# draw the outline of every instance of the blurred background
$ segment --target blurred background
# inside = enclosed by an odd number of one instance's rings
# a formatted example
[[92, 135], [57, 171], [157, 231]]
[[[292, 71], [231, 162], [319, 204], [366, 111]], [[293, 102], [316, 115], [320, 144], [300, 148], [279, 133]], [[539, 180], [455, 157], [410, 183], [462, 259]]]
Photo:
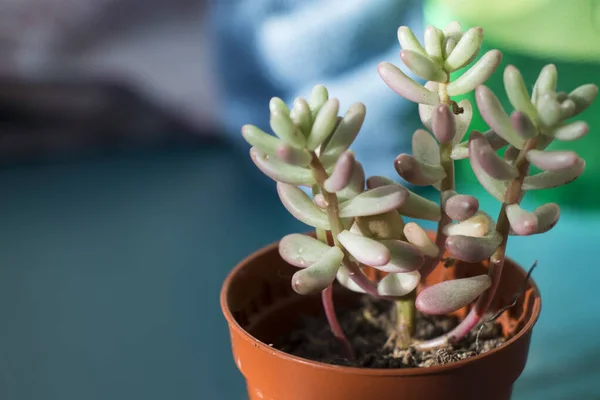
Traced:
[[[597, 0], [504, 0], [500, 2], [473, 0], [49, 0], [0, 0], [0, 323], [0, 398], [8, 400], [242, 399], [246, 387], [231, 358], [228, 331], [217, 300], [221, 284], [228, 272], [246, 255], [290, 232], [308, 229], [288, 215], [279, 202], [273, 184], [253, 167], [239, 131], [248, 122], [268, 130], [268, 99], [277, 95], [289, 102], [298, 95], [308, 96], [313, 84], [325, 84], [344, 110], [355, 101], [365, 102], [368, 111], [364, 129], [353, 147], [368, 173], [396, 176], [391, 162], [398, 153], [409, 151], [411, 133], [420, 125], [415, 105], [399, 98], [379, 79], [375, 65], [384, 60], [400, 65], [396, 29], [407, 24], [421, 37], [425, 26], [458, 20], [466, 27], [478, 25], [485, 29], [485, 48], [500, 48], [504, 54], [503, 66], [515, 63], [531, 87], [542, 67], [549, 62], [558, 65], [560, 90], [569, 91], [584, 83], [600, 83], [600, 5]], [[539, 237], [511, 239], [508, 254], [525, 267], [539, 261], [534, 275], [543, 295], [543, 315], [536, 326], [528, 366], [516, 386], [514, 399], [600, 399], [599, 341], [600, 305], [595, 296], [600, 275], [593, 249], [599, 244], [600, 208], [599, 106], [597, 102], [581, 116], [589, 121], [592, 132], [578, 143], [561, 143], [559, 147], [576, 149], [588, 162], [585, 174], [569, 186], [526, 196], [526, 208], [555, 200], [564, 208], [557, 229]], [[457, 165], [461, 191], [482, 196], [482, 206], [492, 214], [500, 207], [477, 186], [467, 162]], [[488, 83], [508, 107], [502, 85], [502, 72], [497, 70]], [[476, 115], [471, 127], [481, 129], [483, 121]]]

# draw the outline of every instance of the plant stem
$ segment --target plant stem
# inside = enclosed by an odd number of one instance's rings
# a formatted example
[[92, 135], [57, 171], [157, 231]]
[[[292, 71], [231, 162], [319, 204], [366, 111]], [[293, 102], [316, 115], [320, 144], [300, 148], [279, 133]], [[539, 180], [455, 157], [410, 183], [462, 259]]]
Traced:
[[322, 301], [327, 319], [332, 333], [342, 346], [344, 352], [348, 358], [353, 359], [355, 358], [355, 353], [349, 341], [345, 335], [335, 313], [335, 309], [333, 299], [333, 289], [331, 285], [322, 291]]
[[506, 211], [506, 205], [519, 204], [522, 197], [522, 185], [524, 180], [528, 173], [530, 165], [525, 156], [529, 150], [536, 148], [539, 135], [534, 138], [527, 140], [523, 148], [520, 152], [514, 164], [519, 172], [518, 176], [509, 183], [503, 204], [500, 211], [496, 227], [496, 231], [502, 236], [502, 242], [491, 257], [488, 274], [492, 281], [492, 285], [480, 296], [472, 309], [462, 322], [451, 331], [445, 335], [420, 344], [416, 347], [423, 349], [437, 347], [445, 345], [449, 342], [457, 342], [465, 336], [476, 326], [478, 325], [491, 304], [499, 285], [505, 258], [506, 248], [510, 229], [510, 225]]
[[395, 345], [396, 349], [407, 349], [412, 343], [412, 338], [415, 332], [415, 325], [416, 311], [415, 306], [416, 290], [414, 290], [406, 295], [395, 300], [394, 308], [396, 313], [396, 341]]

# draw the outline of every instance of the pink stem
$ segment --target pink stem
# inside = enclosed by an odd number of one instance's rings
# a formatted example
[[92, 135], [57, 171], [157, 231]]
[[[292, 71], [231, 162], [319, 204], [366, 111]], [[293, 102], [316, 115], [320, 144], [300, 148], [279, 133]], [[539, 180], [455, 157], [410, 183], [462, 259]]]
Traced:
[[337, 318], [334, 306], [332, 284], [322, 291], [322, 300], [326, 316], [331, 330], [336, 339], [340, 342], [347, 357], [351, 359], [355, 359], [355, 353], [350, 343], [345, 335]]

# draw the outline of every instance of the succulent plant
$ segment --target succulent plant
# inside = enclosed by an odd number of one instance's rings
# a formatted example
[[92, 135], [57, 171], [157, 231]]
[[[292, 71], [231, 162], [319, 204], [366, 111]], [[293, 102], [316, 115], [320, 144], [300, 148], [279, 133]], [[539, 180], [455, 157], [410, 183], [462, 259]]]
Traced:
[[[378, 69], [382, 80], [401, 97], [418, 104], [418, 112], [425, 129], [419, 129], [412, 135], [412, 154], [401, 154], [393, 161], [396, 171], [405, 181], [418, 186], [433, 186], [440, 191], [439, 203], [427, 200], [388, 177], [373, 176], [366, 179], [363, 167], [350, 149], [361, 128], [366, 115], [365, 105], [355, 103], [340, 117], [338, 99], [330, 98], [326, 87], [316, 85], [308, 101], [297, 97], [291, 109], [280, 99], [274, 97], [269, 104], [273, 136], [250, 124], [242, 127], [242, 135], [251, 146], [250, 155], [258, 168], [275, 181], [281, 202], [294, 217], [315, 229], [314, 237], [298, 234], [287, 235], [279, 243], [280, 256], [299, 270], [292, 276], [292, 286], [299, 294], [322, 293], [324, 308], [332, 331], [351, 356], [352, 350], [336, 318], [331, 291], [334, 280], [351, 290], [394, 301], [397, 313], [396, 346], [427, 349], [458, 341], [481, 322], [490, 305], [500, 281], [509, 236], [540, 234], [549, 230], [557, 223], [560, 213], [559, 206], [551, 202], [528, 212], [520, 204], [525, 192], [563, 185], [577, 178], [584, 171], [585, 163], [575, 152], [545, 150], [552, 141], [578, 140], [588, 132], [588, 124], [571, 120], [589, 106], [597, 95], [598, 88], [591, 84], [581, 86], [569, 93], [557, 91], [557, 72], [554, 64], [542, 68], [531, 95], [518, 69], [510, 65], [504, 69], [504, 87], [514, 111], [507, 113], [494, 93], [483, 84], [501, 64], [501, 51], [492, 50], [478, 57], [483, 39], [483, 29], [476, 27], [463, 31], [459, 23], [452, 22], [442, 30], [430, 25], [426, 30], [422, 45], [408, 27], [399, 27], [400, 59], [410, 71], [427, 81], [422, 86], [391, 63], [382, 62]], [[413, 340], [415, 308], [426, 314], [448, 314], [474, 302], [474, 307], [459, 325], [441, 337], [417, 343]], [[496, 220], [479, 208], [479, 199], [455, 190], [454, 161], [467, 158], [481, 186], [503, 204]], [[425, 288], [416, 295], [417, 286], [445, 257], [468, 262], [490, 261], [488, 275], [445, 281]], [[473, 113], [473, 105], [467, 99], [456, 102], [451, 98], [474, 91], [476, 105], [490, 129], [485, 132], [472, 131], [465, 140]], [[405, 223], [404, 217], [438, 222], [434, 239], [415, 222]], [[368, 267], [383, 271], [383, 279], [370, 280], [364, 272]], [[541, 172], [531, 173], [530, 166], [536, 166]]]

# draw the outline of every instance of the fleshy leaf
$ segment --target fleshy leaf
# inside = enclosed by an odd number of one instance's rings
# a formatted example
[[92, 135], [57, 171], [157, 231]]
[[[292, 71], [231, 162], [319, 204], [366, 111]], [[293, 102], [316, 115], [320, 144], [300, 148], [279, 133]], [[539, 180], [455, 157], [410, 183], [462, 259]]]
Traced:
[[269, 109], [271, 113], [277, 112], [281, 112], [282, 114], [287, 115], [289, 116], [290, 112], [289, 108], [288, 107], [282, 99], [277, 97], [274, 97], [270, 99], [269, 105]]
[[555, 125], [560, 122], [561, 118], [561, 113], [560, 104], [557, 102], [555, 93], [551, 92], [544, 93], [538, 94], [537, 108], [538, 112], [538, 117], [541, 124], [547, 127], [551, 127]]
[[363, 103], [356, 103], [351, 105], [332, 135], [324, 151], [322, 149], [320, 157], [323, 164], [327, 165], [335, 162], [340, 155], [349, 148], [358, 134], [364, 122], [366, 114], [366, 109]]
[[320, 208], [322, 209], [326, 209], [328, 205], [327, 201], [321, 193], [317, 193], [313, 198], [313, 202]]
[[401, 154], [395, 159], [394, 166], [399, 175], [407, 181], [413, 184], [421, 186], [428, 186], [440, 181], [445, 178], [446, 174], [443, 168], [439, 165], [434, 165], [425, 163], [418, 160], [414, 157], [408, 154]]
[[[483, 134], [494, 151], [499, 150], [508, 145], [506, 141], [492, 130], [485, 131]], [[465, 141], [454, 146], [451, 155], [451, 159], [458, 160], [468, 158], [468, 150], [469, 142]]]
[[537, 106], [540, 95], [550, 92], [555, 92], [557, 84], [557, 71], [556, 66], [552, 64], [549, 64], [543, 67], [534, 86], [532, 94], [532, 99], [533, 103]]
[[277, 191], [283, 205], [295, 218], [308, 225], [318, 228], [329, 230], [330, 228], [328, 219], [326, 214], [309, 198], [307, 194], [297, 187], [289, 184], [278, 182], [277, 185]]
[[440, 158], [439, 145], [430, 133], [422, 129], [417, 129], [414, 133], [412, 139], [412, 146], [413, 156], [418, 160], [425, 163], [434, 164], [440, 164]]
[[298, 148], [303, 148], [306, 144], [306, 138], [299, 129], [293, 123], [289, 115], [277, 110], [271, 113], [270, 124], [274, 133], [286, 143]]
[[482, 237], [476, 237], [460, 235], [450, 236], [446, 239], [446, 248], [452, 257], [462, 261], [474, 263], [483, 261], [491, 257], [502, 241], [502, 237], [497, 231], [492, 231], [490, 234]]
[[559, 219], [560, 215], [560, 209], [558, 205], [554, 203], [548, 203], [538, 207], [533, 211], [536, 216], [538, 221], [538, 226], [537, 233], [544, 233], [548, 231], [554, 227], [557, 223]]
[[280, 256], [288, 263], [296, 267], [305, 268], [310, 266], [322, 258], [331, 247], [324, 243], [316, 239], [306, 235], [298, 234], [290, 234], [285, 236], [280, 240], [278, 248]]
[[479, 200], [473, 196], [453, 193], [455, 194], [450, 195], [449, 194], [442, 204], [445, 212], [452, 220], [463, 221], [473, 217], [479, 208]]
[[555, 171], [546, 171], [530, 176], [525, 177], [522, 188], [524, 190], [534, 190], [557, 187], [564, 185], [578, 178], [583, 172], [585, 168], [585, 161], [578, 157], [577, 162], [571, 167]]
[[479, 27], [475, 27], [466, 31], [462, 36], [454, 48], [446, 58], [444, 66], [447, 71], [454, 71], [464, 67], [472, 61], [477, 55], [482, 44], [483, 38], [483, 29]]
[[364, 191], [365, 185], [365, 175], [364, 170], [361, 163], [355, 160], [352, 170], [352, 174], [349, 182], [345, 188], [337, 192], [336, 194], [340, 202], [343, 202], [353, 198]]
[[575, 152], [571, 151], [551, 151], [531, 150], [527, 152], [526, 157], [530, 163], [544, 171], [557, 171], [572, 167], [577, 163], [579, 158]]
[[423, 197], [405, 188], [401, 185], [388, 178], [381, 176], [371, 176], [367, 181], [367, 187], [370, 189], [388, 185], [395, 185], [400, 187], [407, 191], [408, 196], [404, 203], [398, 208], [398, 212], [402, 215], [411, 218], [415, 218], [433, 221], [439, 221], [441, 217], [441, 211], [438, 204]]
[[415, 303], [417, 309], [422, 312], [431, 315], [445, 315], [459, 310], [472, 302], [491, 286], [492, 282], [488, 275], [479, 275], [479, 276], [450, 280], [435, 284], [424, 289], [418, 296]]
[[510, 115], [511, 123], [517, 134], [522, 138], [526, 140], [534, 137], [538, 135], [538, 131], [537, 129], [530, 119], [525, 113], [519, 111], [515, 111]]
[[473, 111], [471, 102], [467, 99], [463, 99], [456, 104], [463, 109], [462, 113], [455, 116], [456, 133], [453, 142], [456, 146], [464, 137], [467, 131], [472, 119]]
[[523, 209], [517, 204], [510, 204], [506, 206], [506, 214], [510, 223], [511, 229], [518, 235], [530, 235], [536, 232], [538, 223], [537, 218], [535, 214], [530, 212]]
[[489, 215], [482, 211], [478, 211], [473, 216], [458, 223], [452, 223], [443, 227], [443, 233], [448, 236], [460, 235], [463, 236], [482, 237], [488, 235], [491, 231], [495, 229], [495, 223]]
[[426, 104], [434, 106], [439, 104], [439, 99], [438, 94], [427, 89], [410, 78], [398, 68], [390, 63], [386, 62], [383, 62], [379, 64], [378, 70], [381, 77], [386, 84], [395, 92], [401, 96], [411, 101], [418, 103]]
[[576, 106], [574, 114], [577, 114], [583, 111], [590, 106], [596, 97], [598, 93], [598, 87], [594, 84], [587, 84], [578, 87], [571, 92], [567, 97], [574, 102]]
[[359, 293], [365, 293], [363, 289], [354, 282], [351, 278], [348, 269], [342, 266], [339, 269], [337, 273], [336, 278], [341, 285], [352, 291]]
[[400, 185], [387, 185], [363, 192], [355, 197], [340, 204], [340, 217], [344, 218], [366, 216], [381, 214], [398, 208], [403, 205], [408, 197], [408, 191]]
[[266, 133], [255, 126], [251, 125], [244, 125], [241, 130], [243, 138], [252, 146], [264, 153], [272, 156], [276, 155], [276, 149], [282, 142], [281, 140], [273, 136]]
[[424, 36], [424, 46], [427, 54], [431, 57], [433, 61], [438, 62], [438, 63], [442, 61], [443, 57], [442, 43], [443, 39], [443, 33], [434, 26], [428, 26], [425, 31]]
[[390, 261], [390, 251], [385, 245], [373, 239], [363, 236], [355, 234], [347, 230], [344, 230], [336, 236], [340, 242], [353, 257], [359, 262], [369, 266], [378, 267], [385, 265]]
[[455, 118], [453, 112], [447, 104], [442, 104], [435, 107], [432, 116], [432, 129], [435, 136], [440, 143], [451, 143], [456, 135]]
[[274, 156], [268, 155], [253, 147], [250, 150], [250, 155], [252, 160], [259, 169], [266, 175], [275, 181], [287, 183], [295, 185], [301, 185], [310, 186], [315, 183], [314, 178], [310, 169], [287, 164]]
[[[354, 226], [359, 232], [376, 240], [393, 239], [404, 239], [403, 229], [404, 225], [404, 222], [397, 211], [393, 210], [387, 212], [387, 213], [363, 217], [357, 217]], [[355, 233], [351, 228], [351, 232]]]
[[406, 26], [400, 26], [397, 31], [397, 35], [399, 43], [402, 49], [412, 51], [420, 54], [427, 57], [427, 54], [414, 34], [410, 28]]
[[506, 150], [503, 156], [504, 160], [510, 163], [514, 163], [518, 157], [519, 153], [520, 155], [520, 150], [512, 146], [509, 146]]
[[405, 225], [404, 230], [404, 234], [409, 242], [417, 248], [420, 252], [429, 257], [437, 257], [439, 253], [439, 249], [437, 245], [430, 239], [426, 231], [417, 224], [413, 222], [410, 222]]
[[308, 136], [310, 133], [312, 125], [312, 115], [310, 107], [306, 100], [301, 97], [299, 97], [294, 100], [294, 105], [292, 110], [290, 113], [290, 117], [295, 125], [300, 128], [304, 136]]
[[342, 154], [336, 163], [331, 176], [325, 180], [324, 185], [325, 190], [331, 193], [334, 193], [342, 190], [348, 185], [353, 174], [353, 170], [355, 163], [354, 153], [350, 151], [347, 151]]
[[334, 280], [344, 256], [343, 252], [337, 247], [331, 247], [324, 255], [321, 259], [310, 266], [295, 273], [292, 278], [292, 286], [295, 291], [300, 294], [309, 294], [319, 292], [328, 287]]
[[504, 86], [510, 102], [514, 109], [523, 113], [531, 119], [535, 120], [537, 116], [537, 111], [531, 100], [526, 86], [520, 71], [512, 65], [508, 65], [504, 71]]
[[276, 150], [276, 154], [279, 159], [288, 164], [299, 166], [307, 166], [311, 161], [311, 156], [308, 152], [303, 149], [293, 147], [284, 143], [280, 143]]
[[477, 165], [488, 175], [492, 178], [497, 180], [504, 181], [516, 178], [518, 175], [518, 171], [516, 167], [502, 159], [492, 148], [483, 135], [483, 134], [477, 131], [473, 131], [470, 136], [469, 157], [472, 165]]
[[[478, 157], [469, 157], [472, 169], [480, 184], [493, 196], [500, 201], [503, 202], [507, 187], [507, 183], [493, 178], [486, 173], [485, 169], [480, 165]], [[482, 146], [489, 143], [486, 140], [482, 135], [473, 135], [475, 131], [470, 135], [469, 146], [469, 153], [473, 153], [478, 146]]]
[[427, 56], [420, 53], [409, 50], [402, 50], [400, 53], [400, 57], [404, 64], [414, 73], [418, 76], [426, 80], [440, 82], [448, 82], [448, 74], [437, 64]]
[[524, 144], [524, 140], [516, 134], [512, 126], [509, 117], [503, 109], [501, 104], [495, 94], [490, 89], [482, 85], [476, 88], [476, 101], [482, 116], [486, 122], [495, 133], [500, 136], [509, 143], [521, 150]]
[[561, 120], [564, 120], [569, 118], [575, 115], [577, 107], [574, 101], [570, 99], [567, 99], [561, 102], [560, 103], [560, 108]]
[[502, 59], [502, 53], [498, 50], [490, 50], [485, 54], [470, 68], [455, 80], [450, 82], [447, 86], [447, 92], [449, 96], [456, 96], [468, 93], [474, 90], [478, 86], [486, 82], [495, 71], [499, 65]]
[[375, 267], [378, 269], [385, 272], [396, 273], [402, 273], [415, 271], [421, 267], [424, 261], [424, 257], [419, 248], [411, 244], [401, 240], [381, 240], [380, 243], [387, 247], [391, 255], [390, 260], [386, 265]]
[[337, 116], [339, 109], [339, 100], [334, 98], [327, 100], [322, 106], [316, 116], [306, 145], [308, 149], [315, 150], [320, 145], [332, 134], [337, 123]]
[[385, 276], [378, 284], [378, 294], [382, 296], [399, 297], [404, 296], [410, 293], [418, 286], [421, 277], [418, 271], [412, 271], [414, 272], [400, 273], [391, 273]]
[[589, 126], [586, 122], [580, 121], [575, 121], [575, 122], [564, 124], [558, 126], [549, 133], [549, 136], [557, 140], [564, 141], [573, 141], [581, 138], [585, 136], [589, 131]]
[[327, 101], [329, 96], [328, 91], [323, 85], [317, 85], [313, 88], [309, 102], [309, 106], [311, 110], [312, 115], [312, 119], [314, 120], [319, 111], [323, 104]]

